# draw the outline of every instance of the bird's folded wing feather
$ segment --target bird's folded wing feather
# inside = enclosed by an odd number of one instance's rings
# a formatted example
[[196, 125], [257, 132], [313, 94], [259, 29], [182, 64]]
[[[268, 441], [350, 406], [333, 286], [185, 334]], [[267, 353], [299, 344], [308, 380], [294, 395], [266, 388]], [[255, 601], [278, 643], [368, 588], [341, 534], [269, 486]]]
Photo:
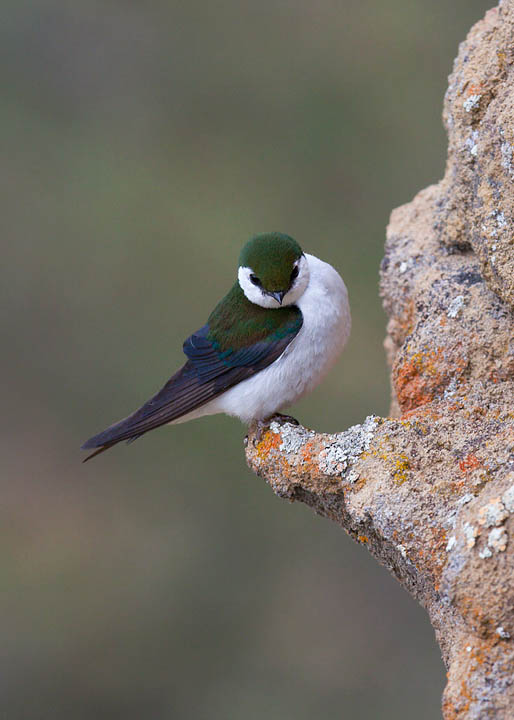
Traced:
[[[241, 333], [241, 328], [237, 321], [223, 334], [224, 346], [219, 342], [209, 323], [187, 339], [183, 347], [188, 360], [182, 368], [168, 380], [161, 390], [134, 413], [91, 438], [83, 445], [83, 449], [98, 448], [88, 459], [124, 440], [130, 441], [159, 426], [172, 422], [205, 404], [233, 386], [259, 372], [277, 360], [297, 334], [302, 324], [301, 312], [296, 308], [290, 308], [291, 312], [282, 314], [277, 310], [272, 333], [259, 333], [260, 339], [252, 341], [249, 336]], [[213, 323], [216, 327], [216, 317]]]

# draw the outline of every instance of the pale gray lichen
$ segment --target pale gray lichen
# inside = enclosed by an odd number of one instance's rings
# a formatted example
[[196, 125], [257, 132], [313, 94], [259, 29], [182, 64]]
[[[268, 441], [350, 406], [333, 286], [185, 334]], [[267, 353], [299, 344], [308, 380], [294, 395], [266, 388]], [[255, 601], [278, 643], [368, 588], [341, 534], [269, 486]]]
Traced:
[[497, 211], [496, 216], [496, 221], [499, 228], [503, 228], [505, 227], [507, 223], [504, 213], [501, 211]]
[[502, 159], [501, 163], [503, 168], [508, 172], [512, 179], [514, 179], [514, 171], [512, 163], [513, 157], [513, 146], [507, 142], [503, 142], [501, 145], [501, 153]]
[[497, 552], [501, 552], [505, 551], [507, 544], [508, 540], [508, 536], [506, 531], [504, 527], [494, 527], [490, 532], [488, 538], [488, 546]]
[[480, 100], [482, 96], [481, 94], [472, 94], [463, 102], [463, 106], [467, 113], [469, 112], [477, 107]]
[[450, 552], [455, 545], [456, 543], [456, 538], [455, 536], [451, 536], [448, 541], [446, 548], [446, 552]]
[[[507, 511], [514, 514], [514, 484], [503, 494], [502, 499], [503, 503]], [[514, 478], [514, 473], [509, 474]]]
[[447, 317], [452, 318], [456, 318], [464, 306], [465, 302], [465, 299], [463, 295], [460, 295], [453, 299], [448, 307], [447, 312]]
[[445, 390], [444, 393], [444, 399], [448, 399], [452, 397], [456, 392], [458, 387], [457, 380], [456, 378], [452, 378], [449, 384]]
[[490, 502], [480, 508], [478, 515], [478, 520], [479, 524], [487, 527], [500, 526], [509, 514], [504, 505], [499, 497], [492, 499]]
[[361, 474], [354, 470], [351, 470], [346, 477], [347, 481], [353, 484], [354, 483], [359, 479], [360, 475]]
[[[363, 452], [369, 449], [376, 429], [380, 420], [377, 416], [371, 415], [366, 418], [363, 424], [350, 427], [347, 431], [338, 434], [334, 436], [334, 440], [325, 450], [320, 453], [320, 468], [326, 475], [343, 475], [351, 464], [355, 462]], [[355, 481], [352, 476], [351, 482]]]
[[281, 424], [275, 421], [270, 423], [270, 431], [281, 436], [281, 443], [279, 447], [279, 451], [286, 453], [297, 454], [306, 441], [314, 435], [313, 431], [289, 423]]
[[344, 450], [336, 444], [332, 444], [320, 453], [319, 460], [320, 469], [327, 475], [343, 475], [348, 467], [348, 457]]
[[464, 533], [466, 540], [466, 544], [469, 549], [473, 548], [475, 544], [476, 540], [477, 533], [477, 529], [469, 523], [465, 522], [463, 527]]
[[468, 138], [466, 139], [465, 144], [466, 148], [468, 149], [472, 157], [476, 157], [478, 150], [477, 142], [478, 138], [478, 130], [473, 130]]
[[407, 554], [405, 546], [401, 544], [399, 544], [398, 543], [397, 548], [404, 559], [407, 559]]
[[502, 639], [510, 639], [511, 636], [509, 632], [504, 629], [503, 626], [499, 626], [496, 630], [496, 634]]
[[483, 550], [479, 552], [479, 557], [482, 559], [490, 558], [492, 555], [492, 553], [489, 547], [487, 545]]
[[467, 493], [457, 500], [457, 505], [463, 505], [468, 503], [475, 498], [474, 497], [471, 493]]

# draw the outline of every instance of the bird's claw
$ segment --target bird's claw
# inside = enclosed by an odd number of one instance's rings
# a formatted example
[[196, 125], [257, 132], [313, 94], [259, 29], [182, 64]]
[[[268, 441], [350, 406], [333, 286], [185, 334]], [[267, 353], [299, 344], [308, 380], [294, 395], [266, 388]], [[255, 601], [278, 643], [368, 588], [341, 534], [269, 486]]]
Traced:
[[286, 423], [292, 424], [296, 426], [300, 425], [299, 421], [295, 418], [289, 415], [280, 413], [276, 413], [267, 421], [268, 423], [272, 422], [276, 422], [281, 425]]
[[249, 441], [249, 437], [251, 434], [254, 446], [261, 442], [265, 433], [269, 429], [272, 422], [277, 422], [280, 426], [289, 423], [297, 426], [300, 424], [298, 420], [291, 416], [280, 413], [277, 413], [272, 416], [264, 420], [259, 420], [255, 421], [250, 425], [249, 434], [244, 437], [244, 446], [246, 447]]
[[245, 438], [245, 447], [247, 446], [250, 434], [252, 436], [252, 440], [254, 446], [261, 442], [265, 431], [269, 429], [269, 421], [257, 420], [252, 423], [249, 428], [249, 434]]

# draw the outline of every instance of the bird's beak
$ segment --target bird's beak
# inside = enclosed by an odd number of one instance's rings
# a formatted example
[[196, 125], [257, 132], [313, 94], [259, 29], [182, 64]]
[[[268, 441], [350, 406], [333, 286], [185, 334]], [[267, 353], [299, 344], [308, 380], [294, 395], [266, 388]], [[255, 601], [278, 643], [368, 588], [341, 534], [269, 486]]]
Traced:
[[287, 294], [283, 291], [278, 291], [280, 292], [269, 292], [268, 294], [278, 301], [277, 302], [281, 305], [285, 294]]

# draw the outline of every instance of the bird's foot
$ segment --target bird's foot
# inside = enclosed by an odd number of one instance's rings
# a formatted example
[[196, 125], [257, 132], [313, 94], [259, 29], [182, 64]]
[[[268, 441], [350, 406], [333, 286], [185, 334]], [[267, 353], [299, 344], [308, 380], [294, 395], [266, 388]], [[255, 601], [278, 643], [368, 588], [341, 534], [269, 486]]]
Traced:
[[249, 427], [249, 434], [245, 436], [244, 444], [247, 446], [250, 433], [253, 437], [253, 442], [254, 446], [261, 442], [265, 431], [269, 429], [269, 422], [265, 420], [256, 420], [251, 423]]
[[[249, 428], [249, 434], [253, 434], [253, 441], [254, 445], [259, 444], [262, 440], [264, 434], [269, 428], [271, 423], [275, 422], [281, 425], [289, 423], [297, 426], [300, 424], [298, 420], [291, 416], [280, 413], [276, 413], [265, 420], [257, 420], [252, 423]], [[244, 442], [245, 447], [248, 445], [249, 435], [245, 435]]]
[[280, 413], [276, 413], [267, 420], [268, 424], [272, 422], [276, 422], [281, 425], [287, 423], [292, 424], [298, 426], [300, 425], [299, 421], [295, 418], [289, 415]]

